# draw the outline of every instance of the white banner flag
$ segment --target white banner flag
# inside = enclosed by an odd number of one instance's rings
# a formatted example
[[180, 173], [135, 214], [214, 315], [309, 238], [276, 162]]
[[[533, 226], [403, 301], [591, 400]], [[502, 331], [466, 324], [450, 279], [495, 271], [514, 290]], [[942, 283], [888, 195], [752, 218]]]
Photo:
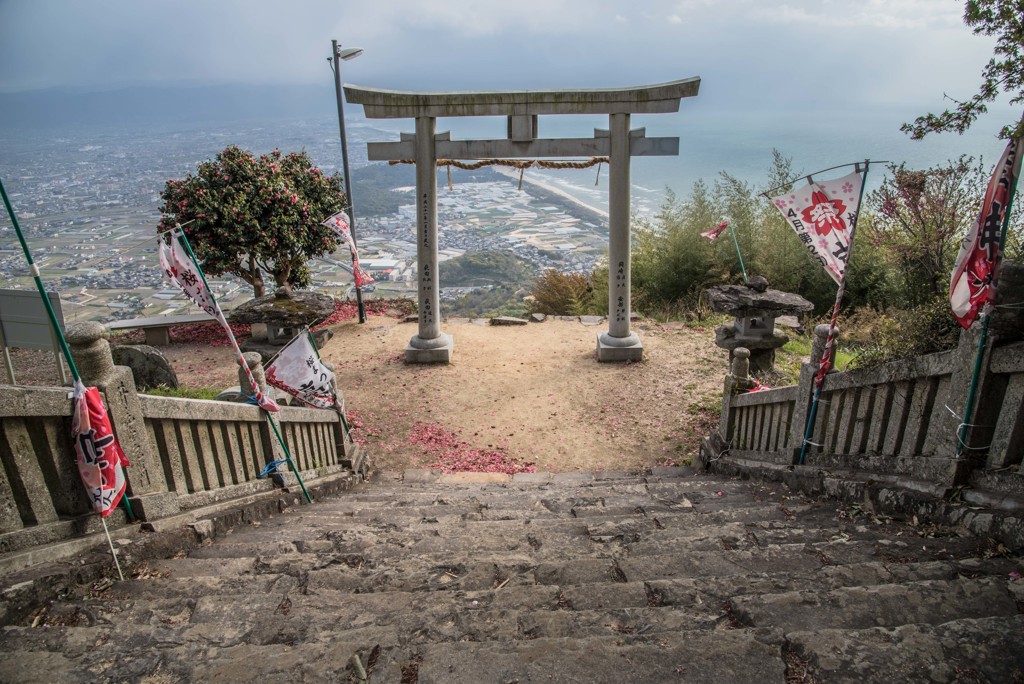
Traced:
[[844, 277], [850, 245], [850, 237], [859, 207], [860, 192], [863, 179], [861, 173], [855, 172], [838, 179], [826, 181], [809, 181], [807, 185], [771, 199], [794, 229], [802, 243], [818, 260], [836, 282], [840, 283]]
[[182, 240], [187, 239], [179, 229], [170, 234], [170, 245], [160, 238], [158, 253], [162, 270], [171, 282], [175, 284], [196, 304], [220, 323], [234, 349], [239, 364], [246, 374], [255, 394], [254, 398], [257, 404], [266, 411], [275, 412], [281, 410], [273, 399], [260, 390], [248, 366], [243, 359], [242, 353], [229, 324], [209, 288], [198, 265], [182, 244]]
[[285, 347], [265, 369], [268, 384], [283, 390], [312, 406], [326, 409], [335, 408], [334, 375], [322, 362], [308, 334], [300, 334]]

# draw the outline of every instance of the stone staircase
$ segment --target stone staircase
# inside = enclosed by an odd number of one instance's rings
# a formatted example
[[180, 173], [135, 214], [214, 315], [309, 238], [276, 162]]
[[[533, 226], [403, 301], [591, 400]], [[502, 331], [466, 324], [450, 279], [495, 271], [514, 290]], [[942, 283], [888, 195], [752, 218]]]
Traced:
[[781, 484], [757, 484], [658, 469], [654, 477], [615, 473], [516, 476], [499, 481], [475, 474], [443, 476], [417, 471], [381, 474], [339, 496], [244, 525], [177, 556], [135, 565], [126, 583], [101, 582], [19, 615], [0, 632], [0, 681], [128, 681], [395, 682], [834, 682], [897, 681], [1024, 682], [1024, 579], [1024, 563], [992, 542], [938, 527], [881, 519], [867, 511], [794, 495]]

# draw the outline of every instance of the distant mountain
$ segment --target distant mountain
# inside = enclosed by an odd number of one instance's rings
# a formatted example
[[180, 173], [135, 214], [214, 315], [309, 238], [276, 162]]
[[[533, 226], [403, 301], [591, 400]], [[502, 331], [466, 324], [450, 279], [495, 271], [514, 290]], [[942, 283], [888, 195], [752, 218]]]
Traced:
[[273, 86], [238, 85], [179, 87], [132, 87], [116, 90], [93, 92], [82, 92], [65, 89], [53, 89], [0, 94], [0, 121], [4, 127], [27, 128], [44, 128], [74, 125], [132, 125], [158, 123], [212, 122], [336, 115], [335, 90], [331, 81], [326, 79], [322, 86], [298, 85]]

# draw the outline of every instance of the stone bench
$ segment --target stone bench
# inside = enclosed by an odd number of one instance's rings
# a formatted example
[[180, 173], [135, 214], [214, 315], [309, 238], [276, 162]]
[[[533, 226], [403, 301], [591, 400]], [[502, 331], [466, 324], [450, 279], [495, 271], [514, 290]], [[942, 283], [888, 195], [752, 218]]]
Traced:
[[152, 346], [165, 346], [170, 344], [169, 329], [174, 326], [185, 324], [216, 320], [212, 316], [206, 313], [194, 314], [158, 316], [117, 321], [105, 325], [112, 331], [142, 329], [145, 333], [145, 343]]

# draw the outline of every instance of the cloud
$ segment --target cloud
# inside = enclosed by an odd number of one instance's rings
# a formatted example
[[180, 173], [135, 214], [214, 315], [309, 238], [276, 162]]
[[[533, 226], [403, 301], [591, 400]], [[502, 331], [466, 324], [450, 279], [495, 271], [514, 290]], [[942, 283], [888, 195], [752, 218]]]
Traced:
[[798, 0], [797, 2], [772, 3], [761, 3], [751, 9], [751, 17], [780, 24], [800, 24], [827, 27], [868, 27], [886, 29], [905, 29], [920, 30], [933, 27], [944, 28], [962, 25], [958, 4], [928, 0], [862, 0], [856, 3], [827, 0], [815, 2]]

